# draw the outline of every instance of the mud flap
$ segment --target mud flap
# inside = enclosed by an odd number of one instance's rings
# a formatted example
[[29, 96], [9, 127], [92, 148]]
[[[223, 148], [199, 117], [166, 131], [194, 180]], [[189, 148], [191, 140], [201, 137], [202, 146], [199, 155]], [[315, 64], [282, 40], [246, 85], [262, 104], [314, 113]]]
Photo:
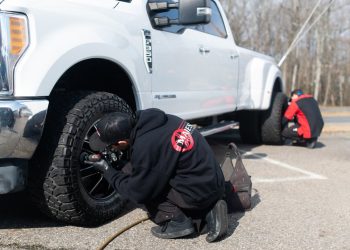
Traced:
[[[251, 209], [251, 197], [252, 187], [251, 176], [249, 176], [244, 166], [241, 155], [237, 147], [234, 143], [230, 143], [223, 162], [221, 166], [226, 182], [225, 199], [227, 203], [229, 213], [234, 212], [247, 210]], [[235, 165], [232, 164], [235, 159]]]

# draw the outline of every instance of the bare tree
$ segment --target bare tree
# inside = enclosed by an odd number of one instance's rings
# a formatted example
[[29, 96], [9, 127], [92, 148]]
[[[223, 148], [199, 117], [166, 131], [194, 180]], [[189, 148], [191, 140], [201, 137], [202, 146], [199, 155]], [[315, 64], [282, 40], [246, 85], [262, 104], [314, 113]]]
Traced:
[[[327, 12], [320, 18], [318, 23], [304, 36], [282, 66], [283, 77], [287, 85], [287, 91], [300, 87], [312, 94], [324, 105], [350, 105], [350, 54], [346, 51], [350, 51], [350, 19], [347, 15], [350, 11], [350, 0], [337, 0]], [[314, 7], [320, 0], [312, 0], [306, 1], [294, 0], [221, 0], [226, 11], [236, 42], [240, 46], [256, 50], [272, 56], [279, 60], [287, 49]], [[316, 13], [316, 17], [322, 12], [323, 8], [329, 4], [331, 0], [322, 0], [321, 7]], [[315, 21], [315, 17], [310, 21]]]

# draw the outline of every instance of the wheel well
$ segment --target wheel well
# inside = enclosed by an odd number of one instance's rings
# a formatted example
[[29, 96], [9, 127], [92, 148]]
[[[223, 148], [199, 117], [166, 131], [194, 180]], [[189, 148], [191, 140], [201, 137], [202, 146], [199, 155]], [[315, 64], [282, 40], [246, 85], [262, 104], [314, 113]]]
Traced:
[[127, 73], [118, 65], [110, 61], [103, 59], [89, 59], [78, 63], [65, 72], [56, 84], [50, 96], [55, 92], [70, 91], [103, 91], [115, 94], [124, 99], [133, 110], [136, 111], [136, 102], [133, 90], [133, 85], [131, 80]]
[[275, 81], [273, 89], [273, 93], [283, 92], [282, 81], [280, 78], [277, 78]]

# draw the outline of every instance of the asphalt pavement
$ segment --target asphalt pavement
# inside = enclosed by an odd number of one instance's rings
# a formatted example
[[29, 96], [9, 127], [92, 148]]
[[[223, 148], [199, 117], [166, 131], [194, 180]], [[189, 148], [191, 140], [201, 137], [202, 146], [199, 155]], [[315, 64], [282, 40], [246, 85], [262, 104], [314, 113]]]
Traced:
[[[316, 148], [311, 150], [302, 147], [290, 146], [256, 146], [240, 144], [239, 137], [237, 131], [232, 131], [207, 138], [220, 161], [223, 157], [227, 143], [233, 141], [237, 143], [244, 157], [244, 163], [253, 180], [253, 209], [247, 212], [231, 214], [228, 235], [220, 242], [209, 244], [205, 242], [205, 235], [175, 240], [163, 240], [153, 237], [150, 233], [150, 228], [155, 225], [149, 221], [139, 225], [128, 231], [115, 240], [107, 249], [184, 249], [216, 249], [350, 249], [350, 164], [350, 133], [324, 133], [320, 139]], [[126, 226], [145, 216], [145, 212], [130, 205], [127, 214], [109, 223], [97, 228], [88, 228], [69, 226], [60, 224], [45, 217], [27, 202], [23, 194], [0, 196], [0, 249], [36, 249], [40, 250], [57, 249], [95, 249], [102, 244], [104, 240], [117, 231]]]

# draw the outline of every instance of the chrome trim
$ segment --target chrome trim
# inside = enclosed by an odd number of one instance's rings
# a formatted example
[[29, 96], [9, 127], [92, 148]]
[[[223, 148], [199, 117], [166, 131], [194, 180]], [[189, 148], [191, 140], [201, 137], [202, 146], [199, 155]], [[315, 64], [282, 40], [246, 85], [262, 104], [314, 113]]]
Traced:
[[238, 126], [238, 122], [232, 121], [228, 122], [225, 122], [216, 124], [208, 127], [200, 128], [199, 131], [204, 137], [208, 136], [222, 132], [232, 129], [236, 128]]
[[177, 97], [177, 96], [173, 94], [171, 95], [155, 95], [154, 98], [159, 100], [164, 99], [176, 99]]
[[153, 58], [152, 53], [153, 55], [152, 48], [152, 38], [151, 31], [147, 30], [143, 29], [145, 30], [142, 30], [143, 38], [144, 56], [144, 62], [148, 73], [152, 74], [153, 72]]
[[[29, 28], [28, 20], [27, 16], [23, 13], [4, 11], [0, 10], [0, 71], [0, 96], [9, 96], [13, 95], [14, 91], [14, 76], [15, 68], [17, 63], [26, 51], [28, 48], [30, 43]], [[10, 42], [9, 44], [10, 39], [9, 28], [10, 28], [9, 19], [11, 17], [16, 17], [21, 18], [25, 21], [26, 33], [26, 42], [27, 42], [26, 46], [18, 55], [14, 55], [10, 54]]]
[[42, 134], [46, 117], [49, 102], [46, 100], [14, 100], [10, 101], [0, 100], [0, 159], [5, 158], [30, 159], [37, 147]]

